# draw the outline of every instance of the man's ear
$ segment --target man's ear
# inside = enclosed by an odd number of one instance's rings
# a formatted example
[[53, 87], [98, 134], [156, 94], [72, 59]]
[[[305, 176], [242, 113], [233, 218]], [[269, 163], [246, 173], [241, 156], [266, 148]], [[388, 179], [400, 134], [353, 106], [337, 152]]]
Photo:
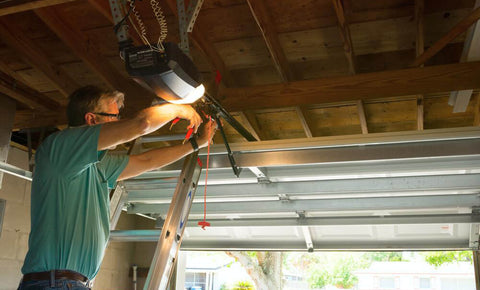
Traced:
[[89, 112], [90, 113], [86, 113], [84, 117], [85, 119], [85, 124], [90, 125], [95, 125], [97, 123], [95, 117], [95, 115], [94, 114]]

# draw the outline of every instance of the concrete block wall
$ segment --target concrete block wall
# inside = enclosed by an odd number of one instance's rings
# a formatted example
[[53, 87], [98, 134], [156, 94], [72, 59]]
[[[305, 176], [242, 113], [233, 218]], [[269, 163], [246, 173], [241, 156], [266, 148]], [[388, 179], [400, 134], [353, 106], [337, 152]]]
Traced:
[[[6, 200], [6, 206], [2, 230], [0, 238], [0, 290], [6, 290], [17, 289], [20, 280], [22, 275], [20, 271], [28, 246], [28, 235], [30, 231], [30, 188], [31, 182], [8, 174], [4, 174], [3, 181], [0, 191], [0, 198]], [[7, 161], [8, 163], [24, 169], [28, 169], [28, 154], [25, 152], [16, 148], [10, 148]]]
[[[21, 269], [28, 247], [28, 237], [30, 230], [30, 196], [31, 182], [5, 173], [0, 191], [0, 199], [6, 200], [6, 207], [0, 241], [0, 290], [12, 290], [17, 289], [20, 280], [22, 276]], [[94, 285], [93, 289], [98, 290], [122, 290], [132, 289], [131, 277], [127, 276], [132, 265], [133, 257], [135, 253], [135, 243], [110, 243], [106, 251], [104, 259]], [[24, 169], [28, 169], [28, 153], [16, 148], [11, 148], [8, 155], [8, 163]], [[135, 217], [122, 214], [117, 229], [135, 229]]]
[[[135, 243], [131, 242], [111, 242], [108, 246], [99, 272], [94, 282], [93, 290], [128, 290], [133, 289], [132, 278], [128, 276], [134, 263], [133, 262], [135, 251]], [[122, 213], [116, 228], [118, 230], [135, 229], [135, 216]]]

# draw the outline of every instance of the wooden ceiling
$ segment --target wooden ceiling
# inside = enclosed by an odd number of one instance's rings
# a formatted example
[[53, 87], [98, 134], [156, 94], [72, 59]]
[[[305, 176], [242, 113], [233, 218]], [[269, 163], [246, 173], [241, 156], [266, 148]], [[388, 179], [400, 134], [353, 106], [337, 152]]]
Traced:
[[[480, 63], [465, 58], [464, 46], [480, 49], [478, 43], [468, 44], [467, 30], [480, 16], [480, 12], [475, 9], [475, 0], [387, 0], [381, 1], [359, 0], [205, 0], [190, 37], [191, 57], [201, 72], [208, 90], [259, 140], [266, 140], [474, 126], [480, 123], [479, 105]], [[104, 0], [13, 0], [0, 2], [0, 93], [17, 100], [15, 130], [65, 124], [64, 109], [69, 93], [82, 85], [93, 84], [117, 89], [126, 93], [127, 115], [151, 104], [152, 95], [130, 80], [120, 59], [108, 1]], [[168, 41], [179, 42], [176, 0], [160, 1], [168, 24]], [[137, 9], [144, 20], [150, 41], [155, 41], [159, 33], [159, 27], [153, 15], [149, 1], [136, 1]], [[473, 89], [473, 94], [465, 112], [454, 113], [448, 102], [450, 91]], [[243, 138], [230, 127], [225, 127], [230, 142], [245, 142]], [[223, 78], [218, 86], [214, 80], [218, 72]], [[167, 128], [159, 133], [170, 133]]]

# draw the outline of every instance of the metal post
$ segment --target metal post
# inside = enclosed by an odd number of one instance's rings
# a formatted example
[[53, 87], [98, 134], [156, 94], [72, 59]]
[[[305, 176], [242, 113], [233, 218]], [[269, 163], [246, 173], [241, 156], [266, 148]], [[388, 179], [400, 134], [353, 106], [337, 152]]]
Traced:
[[197, 162], [198, 156], [198, 151], [186, 157], [184, 163], [182, 171], [163, 226], [161, 234], [159, 238], [156, 250], [146, 281], [144, 290], [155, 290], [159, 289], [164, 290], [167, 286], [172, 273], [173, 267], [176, 261], [178, 253], [182, 240], [188, 217], [201, 171], [201, 165]]

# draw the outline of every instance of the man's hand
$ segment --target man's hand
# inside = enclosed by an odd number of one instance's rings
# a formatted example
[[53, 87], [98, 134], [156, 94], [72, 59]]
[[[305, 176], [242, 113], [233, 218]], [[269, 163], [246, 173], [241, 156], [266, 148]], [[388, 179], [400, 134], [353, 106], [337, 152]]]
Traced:
[[213, 137], [217, 128], [217, 124], [214, 120], [210, 120], [205, 124], [204, 125], [197, 140], [197, 141], [199, 148], [202, 148], [207, 146], [209, 141], [212, 140]]
[[195, 133], [197, 132], [198, 128], [202, 122], [202, 120], [199, 114], [189, 105], [170, 104], [167, 106], [172, 106], [172, 109], [174, 109], [176, 113], [176, 117], [190, 121], [189, 128], [193, 128]]

